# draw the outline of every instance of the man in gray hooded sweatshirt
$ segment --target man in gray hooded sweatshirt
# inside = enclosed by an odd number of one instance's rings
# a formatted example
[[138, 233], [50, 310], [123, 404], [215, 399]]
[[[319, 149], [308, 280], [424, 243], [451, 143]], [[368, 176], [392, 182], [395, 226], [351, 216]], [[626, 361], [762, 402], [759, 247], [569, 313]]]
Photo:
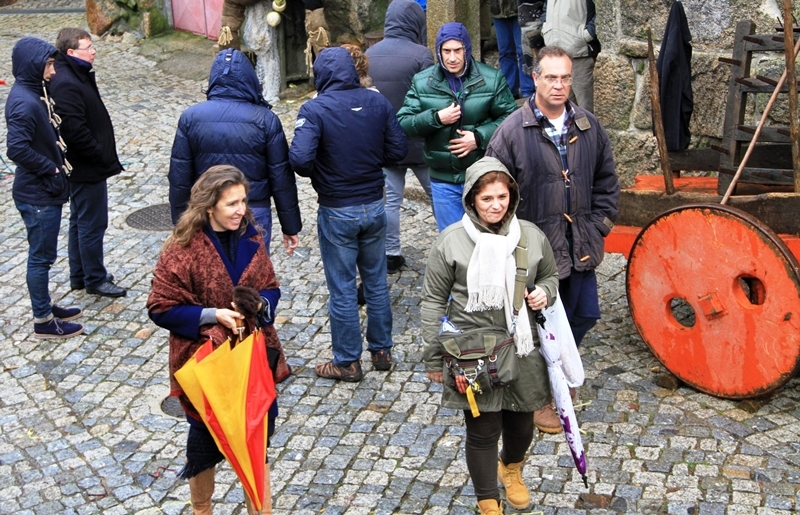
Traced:
[[[402, 106], [414, 75], [434, 64], [433, 55], [426, 45], [426, 20], [424, 12], [418, 3], [412, 0], [393, 0], [389, 5], [386, 13], [383, 40], [367, 49], [366, 54], [369, 60], [369, 72], [375, 86], [391, 103], [396, 114]], [[410, 168], [429, 197], [431, 197], [429, 171], [422, 154], [423, 139], [409, 139], [409, 151], [406, 157], [396, 165], [383, 168], [386, 179], [386, 213], [387, 217], [386, 246], [387, 273], [396, 273], [405, 262], [401, 252], [400, 235], [400, 210], [403, 200], [406, 173]]]

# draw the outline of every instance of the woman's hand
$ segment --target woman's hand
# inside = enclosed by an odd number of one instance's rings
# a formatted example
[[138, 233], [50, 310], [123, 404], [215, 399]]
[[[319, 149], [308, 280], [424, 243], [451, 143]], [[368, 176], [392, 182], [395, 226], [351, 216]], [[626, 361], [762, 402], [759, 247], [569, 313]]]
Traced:
[[529, 292], [526, 287], [525, 293], [525, 297], [529, 306], [531, 310], [540, 310], [546, 308], [548, 300], [545, 292], [540, 286], [535, 286], [534, 290]]
[[443, 372], [439, 371], [440, 372], [427, 372], [427, 376], [430, 381], [433, 382], [438, 383], [442, 383], [443, 381]]
[[233, 331], [236, 331], [237, 325], [237, 320], [246, 318], [243, 315], [233, 310], [225, 309], [216, 309], [216, 318], [218, 323], [228, 328]]

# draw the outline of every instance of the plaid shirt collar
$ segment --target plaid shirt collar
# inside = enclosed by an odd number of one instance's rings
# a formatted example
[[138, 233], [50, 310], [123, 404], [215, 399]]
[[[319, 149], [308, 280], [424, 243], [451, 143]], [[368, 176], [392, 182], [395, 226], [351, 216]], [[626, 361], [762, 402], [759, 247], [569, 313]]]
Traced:
[[535, 103], [535, 92], [530, 99], [530, 105], [535, 117], [552, 141], [560, 148], [566, 148], [565, 142], [567, 134], [574, 120], [575, 112], [573, 107], [568, 99], [565, 105], [566, 113], [562, 130], [558, 132], [555, 127], [551, 124], [549, 120], [538, 108]]

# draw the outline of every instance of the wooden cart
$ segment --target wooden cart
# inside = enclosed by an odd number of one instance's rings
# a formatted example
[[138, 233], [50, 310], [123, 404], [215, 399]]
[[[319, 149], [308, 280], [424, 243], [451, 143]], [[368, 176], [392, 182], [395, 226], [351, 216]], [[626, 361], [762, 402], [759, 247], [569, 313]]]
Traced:
[[[798, 150], [797, 79], [793, 68], [798, 27], [785, 34], [779, 26], [777, 34], [756, 35], [752, 21], [738, 24], [732, 59], [722, 58], [732, 69], [722, 147], [666, 153], [657, 98], [652, 104], [664, 176], [638, 176], [633, 187], [622, 191], [618, 224], [606, 240], [606, 251], [628, 255], [627, 292], [631, 316], [643, 340], [667, 369], [685, 383], [714, 396], [733, 399], [752, 398], [770, 393], [800, 372], [800, 252], [800, 158]], [[786, 60], [785, 85], [776, 94], [788, 92], [791, 116], [790, 127], [758, 126], [745, 124], [747, 95], [775, 92], [778, 81], [773, 78], [749, 75], [754, 52], [785, 52]], [[716, 170], [718, 177], [680, 177], [680, 170]], [[722, 197], [738, 170], [734, 196]], [[752, 140], [752, 149], [742, 152]]]

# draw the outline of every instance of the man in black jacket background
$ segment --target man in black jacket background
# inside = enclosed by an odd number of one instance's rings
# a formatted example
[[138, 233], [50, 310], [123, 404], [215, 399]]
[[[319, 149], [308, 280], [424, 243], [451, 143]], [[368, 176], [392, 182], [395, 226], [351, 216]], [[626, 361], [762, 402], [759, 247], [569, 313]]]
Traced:
[[126, 290], [114, 284], [104, 265], [103, 240], [108, 223], [108, 202], [107, 179], [122, 172], [122, 166], [117, 155], [113, 126], [96, 84], [93, 66], [96, 52], [89, 33], [79, 28], [64, 28], [57, 35], [56, 46], [59, 51], [55, 59], [56, 76], [51, 80], [51, 92], [56, 104], [56, 112], [62, 119], [62, 135], [67, 144], [67, 158], [74, 168], [70, 177], [70, 214], [68, 251], [71, 289], [86, 289], [87, 293], [111, 297], [126, 296]]
[[[366, 54], [369, 59], [369, 72], [375, 87], [391, 102], [396, 114], [402, 106], [414, 75], [434, 64], [433, 55], [425, 45], [425, 15], [420, 5], [412, 0], [393, 0], [388, 7], [385, 19], [384, 39], [366, 50]], [[429, 171], [423, 157], [423, 141], [420, 137], [408, 140], [409, 151], [406, 157], [396, 165], [382, 168], [386, 177], [386, 215], [387, 219], [386, 244], [387, 273], [396, 273], [405, 262], [401, 252], [400, 231], [400, 209], [402, 205], [407, 170], [411, 169], [427, 195], [431, 198]]]

